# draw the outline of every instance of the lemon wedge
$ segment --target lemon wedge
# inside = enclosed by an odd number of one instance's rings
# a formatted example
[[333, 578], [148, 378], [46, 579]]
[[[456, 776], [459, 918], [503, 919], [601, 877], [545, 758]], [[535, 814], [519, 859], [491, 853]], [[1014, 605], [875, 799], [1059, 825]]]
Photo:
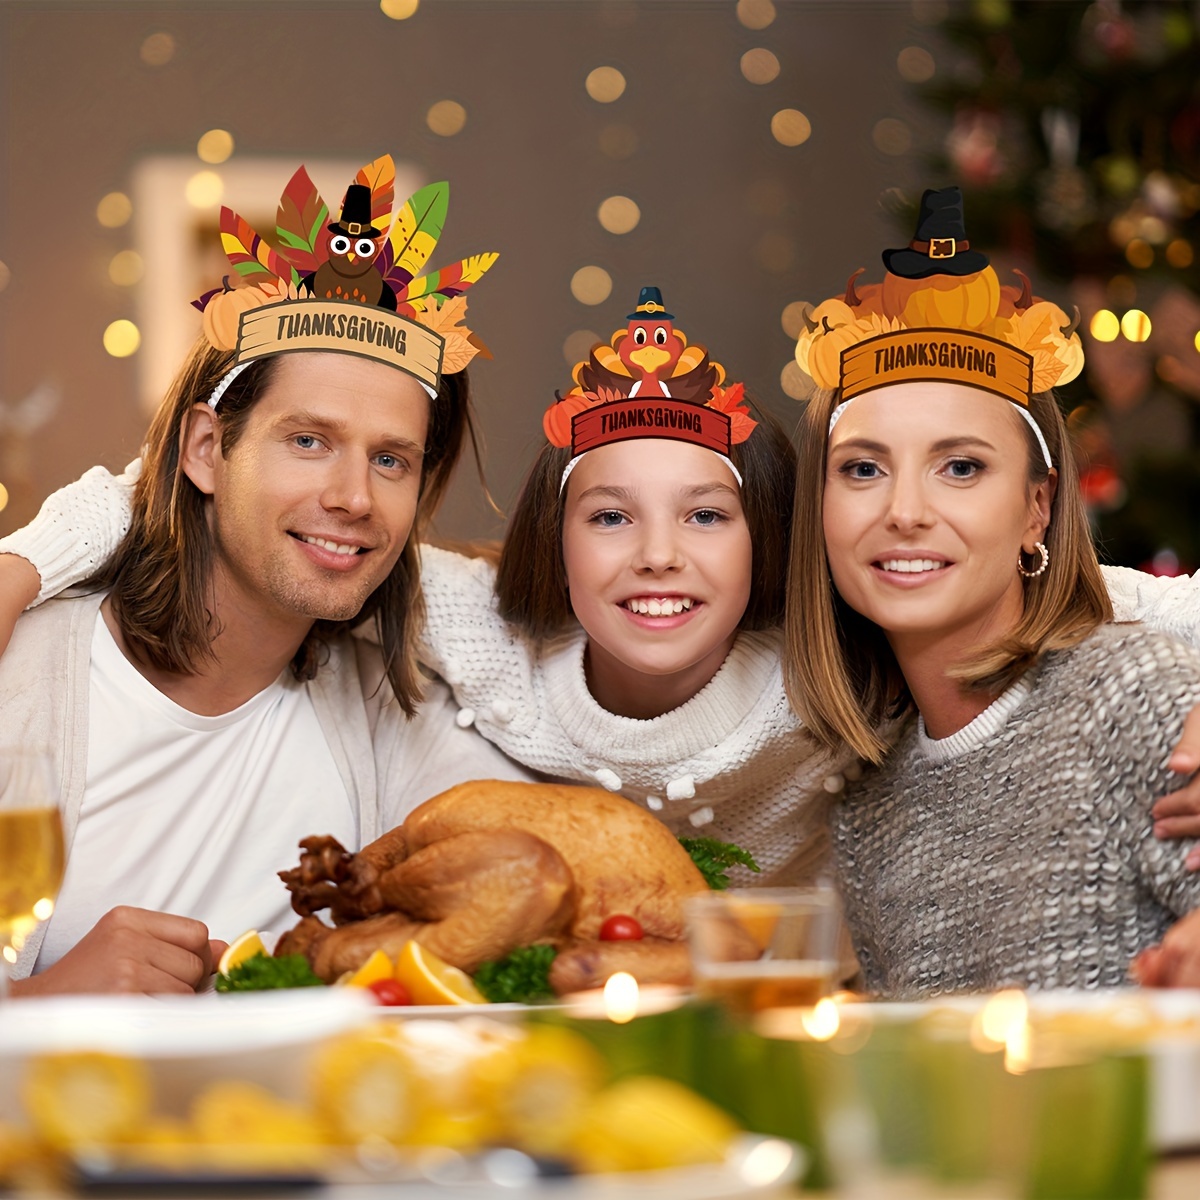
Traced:
[[487, 1002], [466, 973], [447, 963], [431, 951], [410, 940], [403, 947], [397, 959], [394, 977], [408, 988], [414, 1005], [445, 1005], [482, 1004]]
[[266, 954], [265, 946], [257, 930], [248, 930], [230, 943], [220, 958], [217, 969], [220, 974], [228, 974], [234, 967], [259, 954]]
[[393, 978], [394, 968], [391, 958], [381, 949], [376, 949], [364, 963], [350, 975], [346, 982], [348, 986], [366, 988], [378, 981]]

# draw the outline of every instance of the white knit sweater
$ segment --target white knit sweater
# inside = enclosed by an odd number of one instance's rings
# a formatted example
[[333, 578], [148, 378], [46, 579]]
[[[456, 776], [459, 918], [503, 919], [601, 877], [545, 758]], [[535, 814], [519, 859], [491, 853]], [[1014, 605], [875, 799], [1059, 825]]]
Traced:
[[[459, 723], [474, 726], [509, 756], [532, 770], [559, 779], [603, 785], [648, 808], [678, 834], [732, 841], [751, 852], [763, 869], [756, 875], [738, 867], [730, 875], [736, 885], [809, 882], [825, 868], [828, 847], [827, 802], [843, 782], [838, 763], [813, 749], [788, 705], [782, 685], [778, 634], [741, 634], [715, 678], [686, 704], [651, 721], [619, 717], [600, 707], [589, 693], [582, 668], [586, 637], [580, 628], [541, 645], [530, 643], [498, 617], [493, 593], [494, 571], [488, 563], [430, 547], [422, 547], [422, 583], [428, 611], [424, 660], [450, 685], [460, 706]], [[35, 564], [43, 579], [40, 601], [87, 577], [113, 553], [126, 528], [135, 464], [119, 479], [97, 467], [49, 498], [33, 524], [0, 541], [0, 550], [19, 554]]]

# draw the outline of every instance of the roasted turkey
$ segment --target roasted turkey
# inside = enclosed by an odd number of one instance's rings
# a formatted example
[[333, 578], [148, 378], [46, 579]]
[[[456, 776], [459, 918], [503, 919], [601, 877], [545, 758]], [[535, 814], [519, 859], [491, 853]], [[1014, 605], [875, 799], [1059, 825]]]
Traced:
[[[329, 836], [304, 839], [299, 867], [281, 873], [301, 922], [281, 939], [276, 954], [304, 953], [319, 976], [328, 982], [361, 965], [377, 947], [394, 956], [410, 938], [467, 972], [529, 944], [551, 942], [560, 948], [550, 978], [558, 993], [601, 985], [614, 971], [627, 970], [644, 982], [685, 982], [689, 976], [682, 907], [686, 897], [707, 891], [705, 880], [669, 829], [628, 800], [603, 790], [573, 786], [478, 780], [457, 786], [423, 803], [399, 826], [353, 855]], [[598, 935], [605, 919], [621, 913], [639, 921], [646, 937], [640, 942], [601, 942]], [[333, 927], [315, 915], [328, 908]]]

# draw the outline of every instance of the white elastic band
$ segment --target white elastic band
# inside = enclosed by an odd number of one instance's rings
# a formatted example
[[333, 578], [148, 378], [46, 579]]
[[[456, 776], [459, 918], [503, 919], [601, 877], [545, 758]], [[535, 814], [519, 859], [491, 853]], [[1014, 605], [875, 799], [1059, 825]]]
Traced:
[[[1051, 456], [1043, 434], [1037, 423], [1027, 409], [1019, 404], [1012, 405], [1034, 432], [1038, 444], [1041, 450], [1045, 464], [1048, 470], [1053, 469]], [[836, 424], [848, 406], [857, 397], [853, 397], [837, 406], [830, 415], [828, 434], [831, 435]]]
[[[561, 495], [572, 472], [587, 452], [583, 453], [572, 458], [564, 468], [560, 482], [559, 494]], [[726, 465], [737, 481], [739, 488], [744, 487], [743, 479], [738, 469], [728, 457], [715, 451], [711, 452]]]
[[[238, 364], [231, 368], [218, 384], [207, 401], [208, 405], [215, 411], [221, 399], [230, 385], [254, 360], [249, 361]], [[426, 391], [430, 399], [436, 399], [438, 394], [432, 386], [419, 379], [415, 381]]]

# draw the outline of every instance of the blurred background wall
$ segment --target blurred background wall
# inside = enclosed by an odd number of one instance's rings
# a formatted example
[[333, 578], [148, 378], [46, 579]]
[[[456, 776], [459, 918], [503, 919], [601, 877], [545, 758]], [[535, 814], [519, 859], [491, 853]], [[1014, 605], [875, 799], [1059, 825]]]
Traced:
[[[471, 322], [495, 356], [470, 368], [486, 441], [488, 482], [501, 507], [509, 504], [541, 440], [541, 413], [590, 345], [622, 326], [641, 285], [658, 285], [681, 326], [791, 428], [807, 391], [791, 356], [804, 305], [838, 292], [858, 265], [879, 277], [879, 249], [907, 242], [920, 189], [959, 181], [966, 188], [968, 230], [1004, 277], [1014, 265], [1033, 273], [1040, 293], [1081, 310], [1090, 370], [1064, 399], [1084, 450], [1097, 526], [1113, 559], [1168, 569], [1200, 565], [1196, 402], [1200, 381], [1194, 240], [1200, 196], [1200, 60], [1195, 3], [1047, 0], [285, 0], [0, 0], [0, 483], [7, 492], [0, 533], [27, 521], [46, 493], [97, 461], [116, 469], [136, 453], [163, 372], [200, 326], [187, 300], [219, 282], [220, 258], [210, 250], [222, 201], [270, 229], [275, 198], [302, 161], [333, 208], [357, 166], [390, 151], [405, 182], [451, 181], [450, 215], [433, 266], [488, 249], [502, 257], [470, 299]], [[502, 526], [465, 470], [439, 524], [445, 536], [496, 535]]]

